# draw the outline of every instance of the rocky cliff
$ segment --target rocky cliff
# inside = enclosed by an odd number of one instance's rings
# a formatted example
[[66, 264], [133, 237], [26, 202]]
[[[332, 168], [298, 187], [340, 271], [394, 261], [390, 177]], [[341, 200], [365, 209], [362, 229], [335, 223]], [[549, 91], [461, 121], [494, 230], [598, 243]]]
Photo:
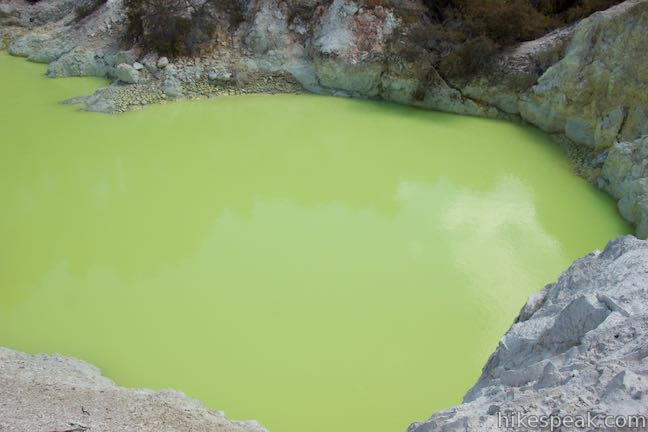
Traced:
[[[592, 426], [582, 430], [614, 430], [613, 416], [627, 415], [627, 427], [633, 415], [646, 415], [648, 387], [648, 287], [645, 280], [648, 269], [648, 242], [625, 236], [610, 242], [603, 252], [595, 252], [575, 262], [557, 281], [531, 297], [484, 367], [479, 381], [467, 394], [462, 405], [436, 414], [429, 420], [411, 425], [409, 432], [458, 431], [486, 431], [505, 430], [506, 418], [512, 423], [516, 413], [529, 417], [553, 416], [557, 421], [567, 415], [596, 419]], [[647, 418], [635, 420], [640, 427], [630, 430], [646, 430]], [[519, 427], [514, 430], [540, 429]]]

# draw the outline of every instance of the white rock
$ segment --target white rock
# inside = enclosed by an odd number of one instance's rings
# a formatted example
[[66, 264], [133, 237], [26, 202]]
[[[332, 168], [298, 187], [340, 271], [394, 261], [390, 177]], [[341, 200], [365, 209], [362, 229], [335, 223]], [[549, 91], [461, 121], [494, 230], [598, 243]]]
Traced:
[[227, 419], [222, 412], [209, 410], [199, 402], [191, 399], [181, 393], [167, 390], [158, 392], [148, 390], [120, 388], [102, 375], [99, 369], [79, 360], [53, 355], [29, 355], [0, 347], [0, 429], [4, 431], [32, 431], [71, 430], [123, 431], [128, 430], [143, 432], [178, 431], [244, 432], [267, 432], [258, 423], [250, 421], [232, 421]]
[[157, 62], [157, 67], [161, 69], [162, 69], [168, 66], [169, 65], [169, 61], [167, 57], [160, 57]]
[[[614, 414], [645, 414], [648, 379], [645, 374], [648, 357], [648, 285], [645, 281], [648, 273], [648, 242], [628, 236], [610, 242], [603, 252], [591, 254], [575, 262], [556, 282], [546, 288], [540, 307], [537, 296], [529, 301], [535, 311], [526, 321], [518, 320], [502, 339], [501, 343], [484, 368], [478, 382], [464, 398], [464, 404], [438, 413], [428, 420], [411, 424], [409, 432], [436, 432], [460, 430], [466, 432], [498, 431], [498, 413], [513, 412], [540, 415], [556, 412], [573, 415], [585, 415], [593, 409]], [[625, 312], [611, 312], [608, 303]]]

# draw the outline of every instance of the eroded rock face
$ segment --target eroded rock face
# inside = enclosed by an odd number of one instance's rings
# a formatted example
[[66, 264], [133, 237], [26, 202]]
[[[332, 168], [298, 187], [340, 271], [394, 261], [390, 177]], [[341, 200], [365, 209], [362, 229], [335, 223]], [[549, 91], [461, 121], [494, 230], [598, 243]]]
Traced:
[[5, 432], [46, 431], [78, 431], [117, 432], [124, 431], [153, 432], [201, 431], [218, 432], [266, 432], [255, 422], [239, 422], [226, 419], [223, 413], [209, 410], [199, 403], [175, 391], [152, 392], [148, 390], [120, 388], [103, 376], [97, 368], [79, 360], [58, 356], [37, 355], [32, 356], [0, 347], [0, 430]]
[[361, 9], [355, 2], [348, 0], [334, 0], [319, 21], [314, 34], [314, 68], [320, 83], [323, 87], [366, 97], [376, 97], [380, 94], [385, 60], [385, 48], [386, 40], [396, 28], [396, 19], [392, 11], [378, 7], [371, 11]]
[[[234, 76], [244, 77], [254, 73], [289, 73], [309, 91], [339, 95], [385, 99], [426, 108], [471, 115], [508, 118], [519, 116], [550, 133], [560, 134], [579, 144], [589, 147], [608, 147], [616, 140], [631, 140], [648, 133], [648, 92], [643, 88], [648, 79], [648, 52], [645, 48], [648, 31], [648, 0], [630, 0], [588, 18], [573, 26], [558, 30], [535, 41], [526, 42], [499, 54], [493, 61], [493, 67], [465, 83], [463, 78], [440, 75], [434, 68], [421, 70], [419, 65], [394, 58], [389, 43], [405, 36], [409, 29], [393, 8], [379, 6], [367, 7], [360, 0], [334, 0], [327, 2], [312, 0], [249, 0], [244, 2], [244, 21], [230, 35], [218, 34], [219, 44], [200, 57], [209, 67], [191, 66], [192, 70], [178, 68], [162, 77], [178, 79], [184, 87], [192, 87], [196, 81], [209, 80], [209, 74], [218, 69], [232, 70]], [[116, 66], [120, 63], [146, 62], [144, 52], [126, 62], [114, 57], [124, 49], [125, 18], [120, 0], [110, 0], [82, 22], [73, 20], [74, 0], [53, 0], [29, 6], [23, 1], [13, 0], [1, 6], [0, 23], [3, 27], [27, 23], [35, 29], [14, 31], [9, 51], [36, 61], [51, 63], [48, 74], [54, 76], [97, 75], [116, 79]], [[162, 79], [154, 68], [149, 68], [150, 75], [137, 83], [154, 85]]]
[[594, 14], [577, 25], [564, 58], [549, 68], [539, 79], [529, 92], [522, 96], [519, 105], [521, 116], [547, 132], [563, 133], [574, 142], [591, 147], [609, 147], [617, 140], [631, 140], [648, 133], [648, 92], [645, 87], [648, 82], [648, 52], [647, 48], [648, 3], [638, 0], [629, 0], [611, 9]]
[[599, 186], [606, 190], [612, 195], [619, 200], [618, 207], [623, 217], [636, 225], [638, 235], [643, 238], [648, 237], [648, 135], [631, 142], [618, 142], [610, 149], [602, 170], [599, 180]]
[[645, 275], [648, 271], [648, 242], [628, 236], [610, 242], [604, 251], [591, 254], [575, 262], [556, 282], [530, 298], [514, 324], [502, 338], [498, 347], [487, 363], [478, 382], [467, 394], [462, 405], [437, 413], [429, 420], [413, 424], [409, 432], [455, 431], [489, 431], [502, 430], [500, 417], [513, 412], [537, 415], [585, 415], [590, 414], [613, 415], [645, 415], [648, 402], [648, 288]]

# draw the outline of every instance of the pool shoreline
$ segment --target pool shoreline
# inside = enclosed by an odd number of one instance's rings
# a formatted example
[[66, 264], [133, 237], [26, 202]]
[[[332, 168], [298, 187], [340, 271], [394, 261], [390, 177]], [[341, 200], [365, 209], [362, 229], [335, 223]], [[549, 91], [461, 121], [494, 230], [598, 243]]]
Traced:
[[[558, 409], [567, 414], [582, 412], [583, 407], [603, 407], [612, 411], [635, 410], [636, 394], [632, 390], [647, 348], [645, 316], [647, 292], [636, 292], [636, 284], [646, 283], [641, 271], [648, 271], [647, 242], [625, 237], [612, 241], [604, 253], [596, 252], [576, 262], [552, 286], [532, 295], [511, 329], [502, 337], [506, 342], [499, 347], [484, 368], [485, 374], [461, 406], [440, 412], [427, 421], [414, 423], [408, 431], [431, 432], [462, 424], [471, 432], [493, 426], [498, 413], [536, 405], [540, 411]], [[576, 172], [617, 199], [623, 217], [636, 225], [639, 238], [648, 236], [648, 213], [643, 155], [648, 147], [648, 138], [632, 136], [630, 128], [645, 130], [645, 125], [637, 124], [635, 100], [609, 101], [596, 92], [606, 111], [594, 120], [577, 106], [563, 104], [558, 96], [572, 90], [567, 83], [552, 81], [552, 69], [567, 82], [576, 72], [568, 67], [592, 52], [604, 59], [594, 48], [598, 42], [587, 39], [591, 32], [599, 31], [618, 36], [631, 32], [623, 23], [646, 17], [644, 0], [630, 0], [608, 11], [599, 13], [564, 31], [522, 45], [520, 51], [531, 58], [565, 43], [570, 61], [558, 62], [532, 88], [512, 89], [509, 82], [457, 89], [447, 86], [427, 93], [423, 102], [415, 102], [406, 93], [412, 83], [406, 80], [381, 83], [379, 97], [363, 84], [372, 79], [371, 68], [349, 67], [342, 56], [339, 64], [321, 58], [314, 73], [309, 63], [255, 57], [252, 69], [260, 72], [248, 82], [262, 93], [310, 91], [349, 97], [386, 98], [401, 103], [471, 115], [526, 121], [553, 135], [567, 150], [567, 156]], [[97, 369], [77, 360], [55, 356], [31, 356], [0, 348], [0, 399], [9, 402], [0, 405], [0, 429], [19, 432], [43, 425], [36, 417], [47, 416], [51, 430], [80, 432], [125, 427], [120, 417], [138, 419], [136, 411], [148, 418], [139, 430], [160, 431], [160, 423], [169, 418], [170, 428], [200, 427], [206, 430], [254, 432], [264, 430], [255, 423], [231, 423], [188, 398], [175, 393], [156, 394], [145, 391], [119, 389], [101, 377]], [[206, 71], [222, 64], [207, 64], [187, 90], [192, 78], [185, 74], [197, 66], [190, 62], [177, 64], [179, 72], [162, 80], [114, 85], [94, 95], [71, 100], [95, 111], [114, 112], [128, 111], [163, 100], [238, 93], [232, 83], [210, 78]], [[98, 67], [92, 48], [66, 54], [56, 59], [51, 76], [75, 74], [105, 75], [108, 65], [103, 56]], [[557, 320], [568, 315], [580, 320], [577, 328], [544, 328], [546, 338], [520, 339], [518, 332], [539, 323], [534, 319]], [[0, 33], [27, 45], [23, 53], [28, 57], [43, 53], [42, 34], [0, 28]], [[522, 350], [519, 359], [507, 357], [509, 352], [515, 353], [521, 343], [537, 348], [547, 355], [538, 359]], [[96, 409], [118, 413], [89, 421], [95, 410], [80, 403], [88, 398], [97, 402]], [[543, 351], [548, 343], [572, 345], [564, 352]], [[137, 64], [141, 57], [119, 52], [125, 65]], [[577, 385], [592, 385], [599, 390], [587, 394], [584, 401]], [[604, 339], [603, 353], [596, 353], [591, 338]], [[570, 298], [568, 303], [551, 303], [549, 293]], [[622, 62], [638, 61], [616, 51], [609, 55]], [[615, 356], [620, 354], [628, 363], [619, 366], [612, 363]], [[105, 392], [119, 394], [122, 400], [103, 399]], [[598, 366], [606, 370], [595, 381], [593, 377]], [[140, 398], [137, 410], [130, 406], [134, 395]], [[594, 369], [583, 366], [580, 360], [594, 362]], [[579, 341], [569, 341], [568, 334], [580, 334]], [[620, 111], [607, 104], [628, 104]], [[602, 280], [594, 294], [587, 289]], [[559, 405], [545, 399], [567, 400]], [[88, 70], [74, 70], [80, 64]], [[160, 58], [152, 61], [156, 68]], [[514, 394], [512, 402], [505, 398]]]

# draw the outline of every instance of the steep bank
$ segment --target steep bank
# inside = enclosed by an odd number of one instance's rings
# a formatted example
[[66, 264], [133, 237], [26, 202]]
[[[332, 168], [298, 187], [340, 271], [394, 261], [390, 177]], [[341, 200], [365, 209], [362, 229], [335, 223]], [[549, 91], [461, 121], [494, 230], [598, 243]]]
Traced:
[[[462, 405], [435, 414], [427, 421], [413, 424], [408, 432], [461, 431], [486, 431], [503, 430], [501, 417], [513, 418], [514, 413], [530, 416], [600, 416], [594, 427], [584, 430], [613, 430], [603, 423], [606, 416], [645, 415], [646, 406], [648, 359], [648, 294], [645, 281], [648, 270], [648, 243], [631, 237], [623, 237], [609, 243], [603, 252], [595, 252], [575, 262], [557, 281], [531, 297], [485, 366], [478, 382], [466, 395]], [[643, 428], [635, 429], [619, 427], [618, 430], [647, 430]]]

